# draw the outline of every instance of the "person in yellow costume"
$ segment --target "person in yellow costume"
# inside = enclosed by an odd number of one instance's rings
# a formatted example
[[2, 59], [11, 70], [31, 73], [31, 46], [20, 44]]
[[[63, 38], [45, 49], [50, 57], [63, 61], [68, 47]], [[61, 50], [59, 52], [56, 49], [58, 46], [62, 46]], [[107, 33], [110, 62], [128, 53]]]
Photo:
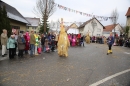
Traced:
[[89, 32], [88, 30], [85, 40], [87, 44], [90, 44], [90, 39]]
[[68, 48], [70, 45], [70, 44], [66, 31], [65, 33], [65, 29], [63, 25], [63, 19], [61, 19], [61, 24], [59, 37], [58, 44], [58, 54], [59, 56], [63, 56], [68, 57]]

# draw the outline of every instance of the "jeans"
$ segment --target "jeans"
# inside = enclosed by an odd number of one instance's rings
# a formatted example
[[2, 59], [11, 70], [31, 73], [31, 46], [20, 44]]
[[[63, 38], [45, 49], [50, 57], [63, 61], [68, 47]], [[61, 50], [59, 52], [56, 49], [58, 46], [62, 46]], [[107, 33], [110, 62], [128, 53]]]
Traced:
[[44, 45], [42, 45], [42, 51], [45, 52], [46, 50]]
[[35, 45], [35, 54], [37, 54], [37, 51], [38, 45]]
[[33, 56], [34, 52], [35, 46], [34, 44], [30, 44], [30, 56]]

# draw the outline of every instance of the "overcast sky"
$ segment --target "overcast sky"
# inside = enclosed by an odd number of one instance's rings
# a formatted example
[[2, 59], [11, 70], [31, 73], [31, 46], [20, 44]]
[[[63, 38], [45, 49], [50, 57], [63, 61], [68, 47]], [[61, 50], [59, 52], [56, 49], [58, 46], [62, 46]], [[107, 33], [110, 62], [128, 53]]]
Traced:
[[[72, 9], [75, 10], [86, 13], [91, 14], [97, 15], [100, 16], [110, 17], [111, 13], [113, 9], [117, 8], [119, 15], [118, 23], [125, 25], [126, 25], [126, 17], [125, 15], [128, 9], [129, 6], [130, 8], [130, 0], [55, 0], [55, 3], [59, 4]], [[36, 1], [38, 0], [1, 0], [3, 1], [10, 5], [14, 7], [25, 17], [39, 17], [33, 13], [33, 9], [36, 4]], [[64, 21], [67, 22], [75, 22], [73, 21], [80, 22], [84, 22], [90, 19], [91, 17], [84, 16], [79, 14], [77, 14], [73, 12], [66, 11], [62, 9], [59, 9], [58, 6], [55, 12], [49, 19], [49, 21], [56, 21], [61, 18], [64, 18]], [[111, 24], [111, 21], [109, 20], [105, 21], [101, 21], [101, 22], [104, 26], [107, 25]]]

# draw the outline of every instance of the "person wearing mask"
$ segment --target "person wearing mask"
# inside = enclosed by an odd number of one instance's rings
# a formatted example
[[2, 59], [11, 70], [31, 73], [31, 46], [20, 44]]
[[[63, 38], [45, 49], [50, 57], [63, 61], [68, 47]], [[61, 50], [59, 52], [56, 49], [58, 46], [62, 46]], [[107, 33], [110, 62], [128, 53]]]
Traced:
[[3, 58], [6, 54], [7, 56], [6, 51], [6, 46], [8, 38], [7, 35], [7, 30], [5, 29], [3, 29], [3, 33], [1, 35], [1, 39], [2, 51], [2, 56]]
[[7, 49], [9, 49], [9, 59], [10, 59], [14, 58], [15, 52], [15, 46], [16, 40], [15, 39], [15, 35], [12, 34], [8, 40], [7, 45]]
[[35, 41], [34, 31], [31, 31], [30, 38], [30, 57], [34, 57], [34, 53], [36, 40]]
[[18, 56], [21, 57], [23, 57], [23, 53], [25, 48], [25, 44], [26, 42], [24, 38], [23, 33], [21, 32], [18, 37], [18, 41], [17, 39], [18, 43], [18, 48], [19, 52]]
[[108, 56], [108, 54], [112, 54], [112, 46], [114, 42], [114, 38], [112, 32], [110, 32], [110, 35], [107, 40], [108, 48], [109, 48], [107, 54]]
[[65, 29], [63, 25], [63, 19], [61, 19], [61, 23], [62, 21], [61, 25], [59, 38], [58, 43], [58, 54], [59, 56], [63, 56], [68, 57], [68, 48], [70, 45], [70, 44], [66, 31], [65, 33]]

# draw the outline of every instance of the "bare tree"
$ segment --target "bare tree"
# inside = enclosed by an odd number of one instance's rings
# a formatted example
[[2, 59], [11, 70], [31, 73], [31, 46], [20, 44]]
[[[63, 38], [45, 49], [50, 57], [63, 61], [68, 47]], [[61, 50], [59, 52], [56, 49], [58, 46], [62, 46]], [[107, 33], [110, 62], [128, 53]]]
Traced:
[[117, 9], [114, 9], [111, 14], [111, 21], [114, 26], [114, 38], [115, 36], [115, 26], [116, 26], [119, 15]]
[[54, 0], [37, 0], [36, 2], [36, 6], [34, 8], [34, 13], [40, 17], [43, 21], [44, 23], [43, 22], [44, 29], [43, 27], [45, 33], [46, 31], [46, 25], [47, 27], [46, 23], [49, 17], [55, 12], [56, 4], [55, 5]]

